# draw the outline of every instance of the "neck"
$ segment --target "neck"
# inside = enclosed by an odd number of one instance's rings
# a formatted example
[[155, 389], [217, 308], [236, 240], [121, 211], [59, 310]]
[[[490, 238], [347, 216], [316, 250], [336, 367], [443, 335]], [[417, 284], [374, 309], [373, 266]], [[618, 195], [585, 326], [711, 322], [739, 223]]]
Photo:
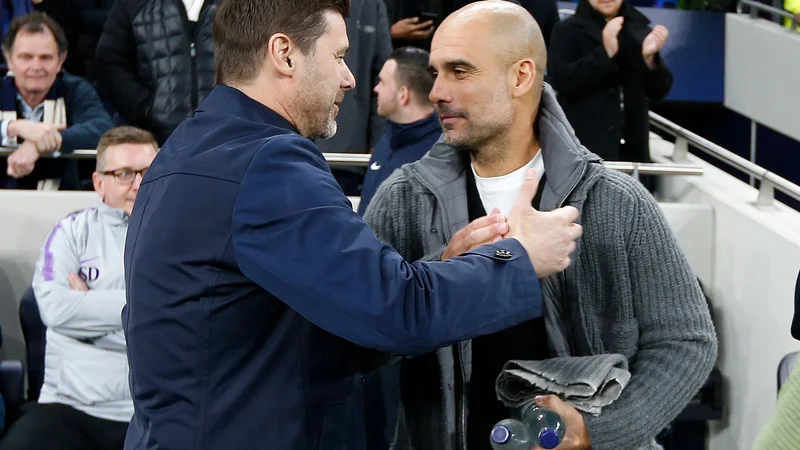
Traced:
[[17, 90], [18, 93], [29, 107], [34, 108], [43, 102], [46, 98], [47, 92], [32, 92], [20, 89], [18, 85]]
[[250, 82], [243, 82], [227, 83], [228, 86], [236, 89], [275, 112], [291, 123], [296, 129], [301, 130], [298, 124], [287, 106], [286, 108], [287, 103], [280, 94], [280, 89], [275, 89], [275, 84], [264, 80], [262, 74]]
[[394, 114], [390, 117], [386, 117], [393, 122], [399, 124], [408, 124], [420, 121], [429, 117], [434, 113], [434, 109], [432, 105], [427, 105], [423, 106], [414, 104], [411, 104], [406, 107], [401, 108]]
[[521, 126], [512, 126], [504, 136], [483, 147], [480, 151], [472, 154], [472, 164], [478, 176], [485, 178], [503, 176], [521, 168], [526, 165], [534, 158], [541, 148], [533, 126], [530, 121], [514, 121]]

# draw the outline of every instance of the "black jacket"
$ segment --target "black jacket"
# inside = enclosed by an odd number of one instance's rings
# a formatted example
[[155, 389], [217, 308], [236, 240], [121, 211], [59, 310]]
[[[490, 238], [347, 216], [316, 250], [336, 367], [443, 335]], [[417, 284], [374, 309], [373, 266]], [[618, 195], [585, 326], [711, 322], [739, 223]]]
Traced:
[[[672, 85], [672, 74], [657, 55], [657, 66], [653, 71], [647, 67], [641, 54], [641, 44], [650, 31], [649, 20], [637, 10], [623, 2], [620, 14], [626, 18], [619, 36], [620, 50], [614, 58], [609, 58], [602, 43], [602, 31], [606, 21], [585, 0], [581, 0], [574, 15], [557, 24], [554, 28], [548, 53], [548, 72], [549, 80], [558, 93], [558, 99], [581, 142], [591, 151], [608, 160], [630, 160], [642, 162], [649, 162], [648, 115], [648, 100], [659, 100], [665, 97]], [[625, 146], [620, 145], [621, 139], [625, 141]]]
[[212, 32], [212, 24], [216, 7], [216, 0], [206, 0], [196, 24], [190, 23], [181, 0], [117, 0], [112, 9], [97, 48], [99, 79], [102, 90], [125, 121], [152, 131], [161, 145], [178, 124], [189, 115], [214, 87], [215, 79]]

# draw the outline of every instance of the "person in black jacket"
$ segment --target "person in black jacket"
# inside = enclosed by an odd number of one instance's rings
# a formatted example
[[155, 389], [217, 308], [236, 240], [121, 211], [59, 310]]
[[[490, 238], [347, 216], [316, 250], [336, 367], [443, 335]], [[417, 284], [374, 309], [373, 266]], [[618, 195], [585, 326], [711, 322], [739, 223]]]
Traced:
[[74, 4], [73, 12], [80, 27], [76, 33], [77, 45], [72, 56], [78, 60], [75, 64], [79, 66], [82, 76], [93, 82], [97, 79], [96, 48], [111, 9], [115, 0], [72, 0]]
[[[385, 0], [391, 27], [391, 32], [394, 48], [413, 46], [430, 51], [431, 37], [435, 29], [436, 23], [421, 16], [422, 13], [435, 13], [440, 21], [453, 12], [476, 0]], [[553, 29], [559, 19], [557, 2], [553, 0], [507, 0], [522, 6], [533, 16], [540, 28], [544, 37], [547, 46]]]
[[644, 162], [650, 162], [649, 147], [648, 100], [659, 100], [665, 97], [672, 85], [672, 75], [660, 57], [659, 52], [668, 38], [668, 29], [659, 25], [650, 30], [648, 18], [622, 0], [603, 1], [599, 0], [580, 0], [575, 15], [555, 25], [549, 49], [548, 75], [551, 83], [558, 93], [558, 99], [582, 144], [605, 159]]
[[117, 0], [111, 10], [97, 48], [98, 77], [102, 91], [125, 122], [152, 131], [161, 145], [181, 121], [189, 116], [215, 85], [214, 51], [212, 36], [212, 27], [217, 0]]

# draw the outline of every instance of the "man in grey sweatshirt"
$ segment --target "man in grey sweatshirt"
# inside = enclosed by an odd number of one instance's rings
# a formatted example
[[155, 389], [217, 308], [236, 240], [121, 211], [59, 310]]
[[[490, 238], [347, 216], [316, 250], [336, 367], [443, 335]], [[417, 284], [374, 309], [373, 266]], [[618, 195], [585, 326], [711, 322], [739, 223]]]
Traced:
[[47, 326], [44, 382], [38, 402], [26, 404], [21, 417], [9, 429], [0, 443], [0, 450], [95, 450], [122, 449], [130, 419], [134, 409], [128, 381], [128, 362], [121, 315], [126, 300], [123, 264], [123, 251], [129, 219], [143, 175], [157, 154], [157, 143], [151, 133], [132, 127], [117, 127], [102, 136], [98, 145], [97, 168], [93, 176], [95, 190], [102, 199], [98, 205], [70, 215], [57, 223], [45, 241], [35, 269], [32, 285], [43, 323]]
[[676, 417], [702, 385], [716, 360], [717, 342], [710, 315], [695, 276], [655, 202], [643, 186], [631, 177], [603, 168], [598, 157], [581, 146], [549, 86], [543, 83], [546, 54], [542, 34], [530, 14], [508, 2], [477, 2], [451, 15], [440, 27], [432, 41], [431, 64], [437, 76], [431, 95], [444, 129], [443, 139], [422, 159], [398, 170], [380, 186], [364, 217], [381, 239], [398, 250], [408, 260], [445, 260], [481, 244], [502, 238], [501, 232], [479, 219], [489, 213], [507, 215], [528, 169], [534, 168], [541, 179], [533, 207], [546, 211], [568, 204], [580, 209], [584, 232], [567, 271], [542, 279], [544, 318], [402, 362], [401, 384], [403, 409], [394, 448], [421, 450], [482, 450], [487, 448], [491, 426], [511, 413], [496, 397], [495, 380], [508, 360], [546, 360], [557, 357], [621, 354], [628, 359], [631, 378], [619, 398], [597, 416], [585, 415], [551, 395], [543, 403], [563, 416], [568, 434], [558, 449], [622, 449], [657, 448], [653, 438]]

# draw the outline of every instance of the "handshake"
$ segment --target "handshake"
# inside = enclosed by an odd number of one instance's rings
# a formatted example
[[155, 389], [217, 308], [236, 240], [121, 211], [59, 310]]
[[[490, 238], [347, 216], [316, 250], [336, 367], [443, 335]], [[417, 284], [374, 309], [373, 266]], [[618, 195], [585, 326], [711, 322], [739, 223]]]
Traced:
[[546, 212], [537, 211], [532, 205], [538, 186], [538, 179], [533, 169], [529, 169], [518, 197], [506, 219], [496, 208], [490, 215], [475, 220], [455, 234], [443, 253], [442, 260], [455, 257], [482, 245], [494, 243], [506, 238], [516, 238], [525, 249], [538, 276], [542, 278], [565, 270], [571, 263], [570, 255], [575, 251], [577, 239], [582, 236], [583, 230], [581, 226], [575, 223], [580, 214], [576, 208], [569, 206]]

